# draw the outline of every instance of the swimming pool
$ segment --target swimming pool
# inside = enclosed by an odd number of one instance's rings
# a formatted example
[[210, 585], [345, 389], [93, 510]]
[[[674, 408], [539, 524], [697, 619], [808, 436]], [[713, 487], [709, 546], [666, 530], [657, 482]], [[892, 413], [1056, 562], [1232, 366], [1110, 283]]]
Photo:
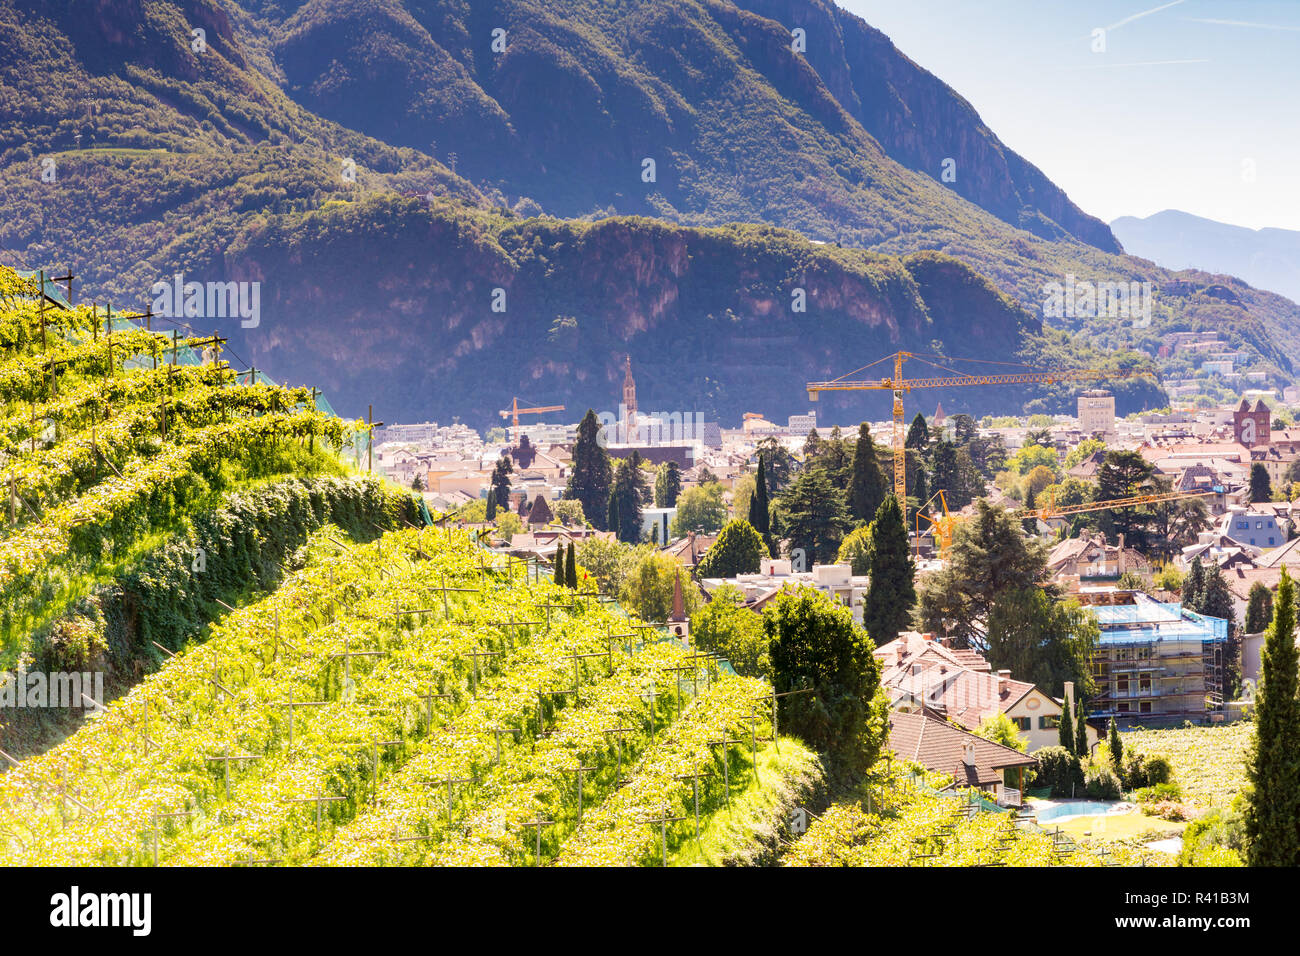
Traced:
[[1038, 821], [1056, 820], [1078, 816], [1103, 815], [1115, 812], [1123, 812], [1127, 807], [1123, 802], [1091, 801], [1072, 801], [1037, 810], [1036, 815]]

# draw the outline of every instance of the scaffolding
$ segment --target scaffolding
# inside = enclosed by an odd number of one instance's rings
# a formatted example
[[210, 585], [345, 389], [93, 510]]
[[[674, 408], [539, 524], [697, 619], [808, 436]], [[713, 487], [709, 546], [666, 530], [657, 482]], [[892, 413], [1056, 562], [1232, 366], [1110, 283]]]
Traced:
[[1092, 673], [1098, 690], [1089, 707], [1092, 716], [1147, 720], [1203, 718], [1224, 711], [1223, 674], [1224, 647], [1228, 636], [1228, 621], [1193, 613], [1176, 605], [1147, 600], [1123, 605], [1101, 605], [1094, 608], [1100, 618], [1102, 634], [1092, 662]]

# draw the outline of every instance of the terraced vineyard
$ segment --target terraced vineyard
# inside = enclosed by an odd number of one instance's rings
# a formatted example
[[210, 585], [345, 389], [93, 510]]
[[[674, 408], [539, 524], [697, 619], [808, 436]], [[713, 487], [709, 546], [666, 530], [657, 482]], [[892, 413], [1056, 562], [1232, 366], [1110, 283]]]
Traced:
[[0, 481], [5, 523], [0, 544], [0, 668], [23, 662], [52, 666], [86, 662], [42, 658], [41, 638], [75, 603], [117, 573], [138, 565], [152, 550], [192, 529], [193, 518], [216, 511], [236, 493], [292, 476], [299, 480], [347, 473], [336, 454], [355, 427], [318, 408], [312, 390], [282, 387], [249, 373], [250, 384], [237, 384], [231, 367], [220, 359], [220, 340], [151, 331], [93, 307], [72, 307], [54, 297], [52, 287], [0, 267]]
[[[548, 572], [489, 553], [467, 534], [424, 527], [411, 496], [349, 471], [338, 454], [357, 429], [318, 407], [316, 392], [235, 374], [219, 357], [219, 340], [166, 335], [57, 300], [49, 286], [0, 269], [0, 486], [8, 490], [9, 519], [0, 542], [0, 668], [115, 670], [120, 694], [58, 745], [7, 746], [0, 783], [0, 863], [89, 865], [628, 864], [663, 862], [735, 795], [752, 797], [762, 750], [771, 739], [766, 683], [741, 678], [595, 599], [554, 585]], [[12, 736], [13, 711], [6, 711], [0, 729]]]
[[746, 783], [747, 762], [769, 730], [762, 682], [735, 677], [587, 596], [575, 595], [522, 564], [486, 554], [465, 534], [428, 529], [392, 533], [366, 545], [347, 545], [327, 530], [313, 537], [307, 564], [268, 597], [227, 615], [203, 644], [178, 655], [62, 745], [0, 776], [0, 827], [6, 835], [0, 862], [22, 864], [425, 864], [652, 863], [690, 836], [696, 796], [705, 815]]
[[1105, 856], [1076, 844], [1067, 837], [1043, 831], [1008, 812], [991, 811], [978, 805], [972, 792], [965, 797], [940, 796], [922, 780], [915, 780], [909, 772], [881, 770], [872, 775], [870, 809], [858, 802], [836, 803], [813, 822], [783, 860], [786, 866], [1068, 866], [1143, 865], [1141, 854], [1121, 845], [1106, 848]]

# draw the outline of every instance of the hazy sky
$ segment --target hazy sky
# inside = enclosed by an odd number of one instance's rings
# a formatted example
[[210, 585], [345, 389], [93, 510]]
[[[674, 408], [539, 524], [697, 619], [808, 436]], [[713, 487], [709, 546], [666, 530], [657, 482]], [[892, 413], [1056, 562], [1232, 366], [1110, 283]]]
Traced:
[[[1039, 167], [1085, 210], [1109, 222], [1122, 214], [1144, 216], [1170, 207], [1241, 226], [1300, 229], [1300, 2], [1294, 0], [885, 0], [837, 0], [889, 36], [903, 53], [964, 95], [1003, 142]], [[1105, 52], [1093, 52], [1095, 28], [1105, 28]]]

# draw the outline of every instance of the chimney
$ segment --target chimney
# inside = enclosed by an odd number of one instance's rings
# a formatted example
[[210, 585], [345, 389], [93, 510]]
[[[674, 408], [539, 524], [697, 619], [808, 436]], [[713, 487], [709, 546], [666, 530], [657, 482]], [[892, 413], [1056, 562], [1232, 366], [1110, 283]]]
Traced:
[[688, 532], [688, 539], [692, 566], [697, 565], [695, 538], [695, 533], [693, 530]]
[[968, 741], [964, 744], [963, 751], [963, 761], [966, 766], [973, 768], [975, 765], [975, 743]]
[[998, 688], [1000, 695], [1005, 689], [1010, 680], [1011, 673], [1010, 669], [1000, 669], [997, 672], [998, 684]]
[[1072, 716], [1074, 711], [1074, 682], [1066, 681], [1063, 686], [1065, 703]]

